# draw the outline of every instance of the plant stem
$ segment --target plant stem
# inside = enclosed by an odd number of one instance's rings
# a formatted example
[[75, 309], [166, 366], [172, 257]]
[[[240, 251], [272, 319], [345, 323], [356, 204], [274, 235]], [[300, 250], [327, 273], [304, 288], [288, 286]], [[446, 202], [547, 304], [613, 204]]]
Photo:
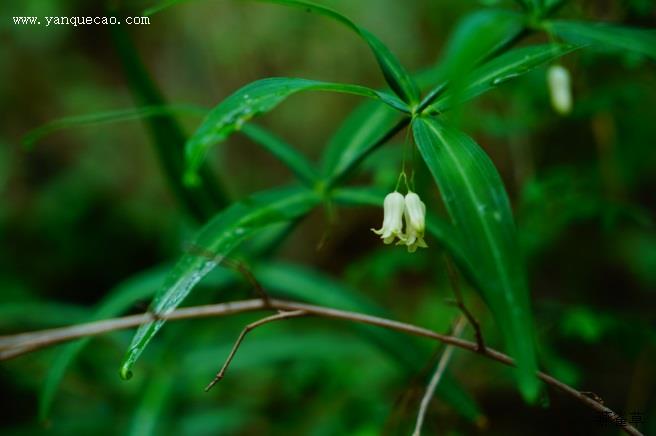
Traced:
[[[431, 400], [434, 396], [437, 387], [446, 369], [454, 350], [453, 345], [448, 345], [445, 349], [440, 359], [435, 372], [431, 379], [421, 402], [413, 434], [413, 436], [420, 436], [422, 429], [426, 413]], [[453, 330], [453, 336], [458, 337], [461, 333], [464, 327], [464, 318], [461, 316], [456, 323], [456, 325]]]

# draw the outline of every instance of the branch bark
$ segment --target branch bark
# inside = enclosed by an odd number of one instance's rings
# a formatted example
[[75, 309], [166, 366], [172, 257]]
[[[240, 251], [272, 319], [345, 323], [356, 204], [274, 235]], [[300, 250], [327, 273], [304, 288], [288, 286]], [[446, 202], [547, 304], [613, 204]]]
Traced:
[[[481, 351], [476, 343], [455, 337], [438, 333], [415, 325], [364, 314], [302, 303], [273, 299], [269, 300], [269, 304], [260, 299], [254, 299], [228, 303], [181, 308], [166, 314], [158, 315], [158, 319], [175, 320], [220, 316], [260, 310], [301, 311], [319, 317], [356, 322], [377, 326], [413, 335], [432, 339], [470, 351], [513, 367], [515, 362], [507, 355], [488, 347]], [[93, 336], [113, 331], [131, 328], [155, 319], [155, 314], [145, 313], [66, 327], [5, 336], [0, 336], [0, 360], [5, 360], [43, 348], [82, 337]], [[607, 418], [629, 435], [643, 435], [618, 414], [603, 404], [566, 384], [543, 372], [537, 372], [538, 377], [547, 384], [579, 401]]]

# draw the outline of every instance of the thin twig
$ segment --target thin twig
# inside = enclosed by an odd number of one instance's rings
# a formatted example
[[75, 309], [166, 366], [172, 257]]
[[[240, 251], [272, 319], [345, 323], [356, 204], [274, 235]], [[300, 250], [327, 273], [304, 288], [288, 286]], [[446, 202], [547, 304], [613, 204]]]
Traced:
[[[239, 313], [268, 309], [291, 311], [301, 310], [318, 317], [344, 320], [382, 327], [412, 335], [429, 338], [451, 345], [474, 352], [510, 366], [514, 366], [514, 360], [505, 354], [488, 347], [479, 353], [477, 343], [446, 335], [414, 325], [369, 315], [295, 302], [274, 299], [270, 300], [271, 307], [267, 307], [261, 298], [236, 302], [181, 308], [160, 316], [161, 319], [172, 320], [222, 316]], [[152, 315], [146, 313], [65, 327], [0, 337], [0, 360], [12, 358], [32, 351], [75, 339], [135, 327], [152, 319]], [[562, 392], [576, 399], [609, 419], [628, 434], [636, 436], [643, 434], [617, 414], [603, 404], [545, 373], [537, 371], [537, 375], [541, 380]]]
[[244, 339], [248, 333], [258, 327], [271, 322], [292, 318], [299, 317], [307, 315], [307, 312], [300, 310], [295, 311], [282, 311], [276, 314], [259, 320], [247, 325], [241, 332], [233, 346], [226, 360], [221, 368], [212, 381], [206, 386], [205, 391], [209, 391], [213, 386], [223, 378], [227, 369]]
[[445, 256], [449, 280], [456, 299], [456, 304], [463, 313], [473, 328], [475, 333], [475, 336], [479, 352], [484, 352], [486, 347], [484, 341], [480, 325], [479, 323], [464, 304], [464, 299], [461, 291], [457, 272], [451, 260], [448, 256]]
[[[431, 400], [434, 396], [436, 389], [449, 362], [454, 350], [453, 345], [447, 345], [438, 363], [436, 370], [429, 383], [421, 402], [413, 434], [413, 436], [420, 436], [427, 410]], [[452, 336], [459, 337], [464, 327], [464, 317], [459, 317], [453, 329]]]

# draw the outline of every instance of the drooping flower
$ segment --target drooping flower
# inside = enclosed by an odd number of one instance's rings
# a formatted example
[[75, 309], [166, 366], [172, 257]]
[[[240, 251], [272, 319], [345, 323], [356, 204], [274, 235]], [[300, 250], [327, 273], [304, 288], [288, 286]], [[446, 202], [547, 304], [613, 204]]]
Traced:
[[415, 252], [417, 247], [427, 248], [427, 244], [424, 240], [426, 207], [417, 194], [411, 191], [405, 195], [405, 207], [404, 211], [405, 225], [405, 232], [401, 235], [399, 244], [405, 244], [410, 252]]
[[572, 106], [571, 78], [568, 70], [560, 65], [553, 65], [548, 69], [547, 78], [552, 106], [556, 111], [562, 115], [565, 115], [571, 112]]
[[384, 217], [382, 227], [379, 229], [370, 229], [382, 238], [385, 244], [389, 244], [393, 242], [396, 237], [401, 237], [402, 233], [402, 222], [405, 206], [405, 201], [403, 195], [395, 191], [386, 196], [384, 200]]

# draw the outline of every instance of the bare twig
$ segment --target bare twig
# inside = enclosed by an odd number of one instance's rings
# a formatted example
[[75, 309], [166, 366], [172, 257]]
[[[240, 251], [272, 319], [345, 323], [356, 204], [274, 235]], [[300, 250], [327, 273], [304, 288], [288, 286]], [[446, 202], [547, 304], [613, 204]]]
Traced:
[[[344, 320], [382, 327], [412, 335], [429, 338], [451, 345], [474, 352], [510, 366], [514, 366], [514, 360], [505, 354], [488, 347], [481, 351], [476, 343], [455, 337], [442, 334], [415, 325], [364, 314], [295, 302], [271, 299], [269, 308], [262, 299], [255, 299], [229, 303], [181, 308], [160, 316], [161, 319], [172, 320], [220, 316], [266, 309], [289, 311], [303, 311], [315, 316], [334, 319]], [[97, 335], [108, 332], [135, 327], [152, 319], [152, 314], [145, 313], [66, 327], [0, 337], [0, 360], [12, 358], [35, 350], [78, 338]], [[609, 419], [628, 434], [636, 436], [643, 434], [609, 408], [566, 384], [542, 372], [536, 372], [540, 379], [558, 390], [576, 399]]]
[[591, 398], [601, 404], [604, 404], [604, 401], [600, 396], [593, 392], [589, 391], [580, 391], [581, 393], [582, 394]]
[[[421, 402], [413, 434], [413, 436], [420, 436], [427, 410], [431, 400], [434, 396], [437, 387], [453, 353], [454, 347], [451, 345], [447, 345], [438, 363], [436, 370], [429, 383]], [[458, 337], [461, 333], [464, 327], [464, 322], [465, 318], [460, 317], [457, 321], [452, 334], [453, 336]]]
[[294, 311], [282, 311], [276, 314], [259, 320], [247, 325], [242, 331], [234, 344], [226, 360], [221, 368], [212, 381], [206, 386], [205, 391], [209, 391], [213, 386], [223, 378], [228, 367], [232, 361], [237, 351], [245, 337], [249, 332], [260, 326], [272, 322], [297, 317], [304, 316], [308, 314], [302, 310], [298, 310]]
[[474, 329], [476, 341], [478, 348], [478, 352], [485, 352], [485, 345], [482, 334], [481, 328], [479, 323], [465, 305], [460, 286], [457, 272], [451, 260], [448, 256], [445, 256], [449, 280], [456, 299], [456, 303]]

